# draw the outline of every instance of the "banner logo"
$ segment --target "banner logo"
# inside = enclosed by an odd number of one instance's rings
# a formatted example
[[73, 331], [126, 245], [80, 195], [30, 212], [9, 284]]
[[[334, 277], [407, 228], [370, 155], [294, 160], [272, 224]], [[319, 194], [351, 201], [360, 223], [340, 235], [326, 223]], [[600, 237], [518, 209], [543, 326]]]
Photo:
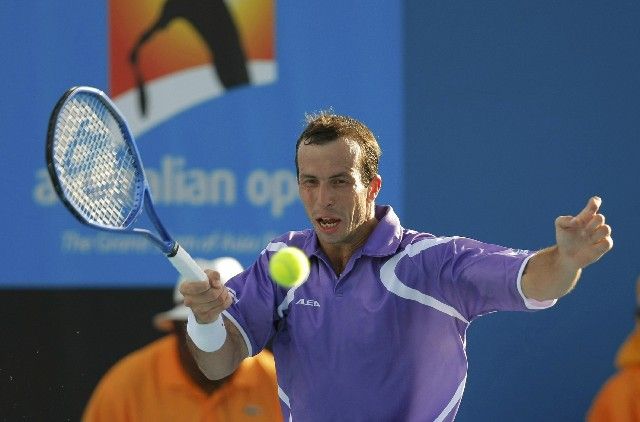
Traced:
[[110, 95], [126, 117], [135, 136], [140, 135], [158, 124], [195, 105], [222, 95], [229, 90], [254, 85], [262, 85], [274, 82], [278, 76], [274, 45], [274, 0], [138, 0], [133, 2], [126, 0], [109, 0]]

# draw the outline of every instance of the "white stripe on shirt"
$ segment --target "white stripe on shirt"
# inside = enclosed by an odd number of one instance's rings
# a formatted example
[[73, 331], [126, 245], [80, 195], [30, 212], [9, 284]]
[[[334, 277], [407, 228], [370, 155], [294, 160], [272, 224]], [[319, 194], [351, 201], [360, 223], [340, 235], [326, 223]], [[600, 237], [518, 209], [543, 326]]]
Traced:
[[406, 256], [414, 256], [427, 249], [452, 240], [458, 237], [444, 237], [438, 238], [426, 239], [407, 246], [403, 251], [390, 258], [382, 267], [380, 271], [380, 279], [389, 292], [406, 299], [412, 300], [435, 309], [446, 314], [457, 318], [467, 324], [469, 323], [455, 308], [404, 284], [395, 274], [395, 268], [400, 260]]

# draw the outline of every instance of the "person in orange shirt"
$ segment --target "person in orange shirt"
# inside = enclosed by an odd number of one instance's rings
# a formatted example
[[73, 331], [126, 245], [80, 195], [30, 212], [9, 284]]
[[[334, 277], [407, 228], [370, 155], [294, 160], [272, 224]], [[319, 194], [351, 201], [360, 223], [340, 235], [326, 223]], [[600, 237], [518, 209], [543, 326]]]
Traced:
[[[177, 287], [183, 279], [179, 279], [174, 291], [175, 308], [154, 316], [153, 322], [155, 327], [169, 334], [129, 354], [119, 361], [105, 374], [96, 387], [84, 411], [82, 421], [87, 422], [151, 421], [157, 422], [166, 421], [227, 421], [242, 422], [281, 421], [282, 417], [279, 402], [273, 356], [266, 350], [253, 358], [247, 360], [229, 377], [216, 381], [207, 379], [198, 368], [185, 343], [187, 309], [182, 303], [183, 298]], [[200, 266], [218, 271], [223, 282], [242, 271], [241, 265], [233, 258], [224, 257], [209, 261], [195, 259]]]
[[640, 276], [636, 283], [637, 306], [635, 328], [618, 351], [615, 362], [618, 370], [603, 386], [597, 395], [587, 415], [587, 422], [635, 422], [640, 421]]

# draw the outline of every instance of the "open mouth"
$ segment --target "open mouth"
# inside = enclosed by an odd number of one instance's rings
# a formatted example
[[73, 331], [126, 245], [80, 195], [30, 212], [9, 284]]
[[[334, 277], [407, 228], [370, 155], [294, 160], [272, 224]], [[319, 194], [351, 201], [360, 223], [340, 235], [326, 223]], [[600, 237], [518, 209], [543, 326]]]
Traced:
[[340, 220], [336, 219], [326, 218], [319, 218], [316, 220], [319, 226], [324, 229], [329, 229], [333, 228], [337, 226]]

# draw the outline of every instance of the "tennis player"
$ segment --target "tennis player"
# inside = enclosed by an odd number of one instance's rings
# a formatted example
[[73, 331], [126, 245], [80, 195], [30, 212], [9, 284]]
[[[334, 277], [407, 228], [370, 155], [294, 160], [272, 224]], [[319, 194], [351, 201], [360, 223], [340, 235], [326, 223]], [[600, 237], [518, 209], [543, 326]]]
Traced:
[[[467, 381], [466, 329], [476, 317], [496, 310], [527, 311], [547, 308], [574, 288], [583, 268], [594, 262], [612, 248], [611, 230], [599, 212], [601, 199], [593, 196], [576, 216], [560, 216], [555, 221], [556, 245], [536, 252], [508, 248], [461, 237], [440, 237], [403, 228], [392, 207], [374, 204], [383, 183], [377, 169], [381, 151], [374, 135], [364, 124], [349, 117], [323, 113], [310, 118], [296, 145], [296, 162], [300, 196], [313, 229], [288, 232], [269, 243], [253, 265], [223, 286], [216, 271], [207, 271], [208, 282], [186, 281], [179, 287], [191, 312], [187, 329], [193, 344], [191, 349], [205, 376], [215, 379], [229, 375], [245, 357], [257, 354], [272, 337], [281, 405], [286, 421], [453, 421]], [[286, 245], [300, 247], [311, 259], [311, 273], [305, 284], [286, 290], [273, 284], [268, 275], [268, 261], [273, 252]]]

